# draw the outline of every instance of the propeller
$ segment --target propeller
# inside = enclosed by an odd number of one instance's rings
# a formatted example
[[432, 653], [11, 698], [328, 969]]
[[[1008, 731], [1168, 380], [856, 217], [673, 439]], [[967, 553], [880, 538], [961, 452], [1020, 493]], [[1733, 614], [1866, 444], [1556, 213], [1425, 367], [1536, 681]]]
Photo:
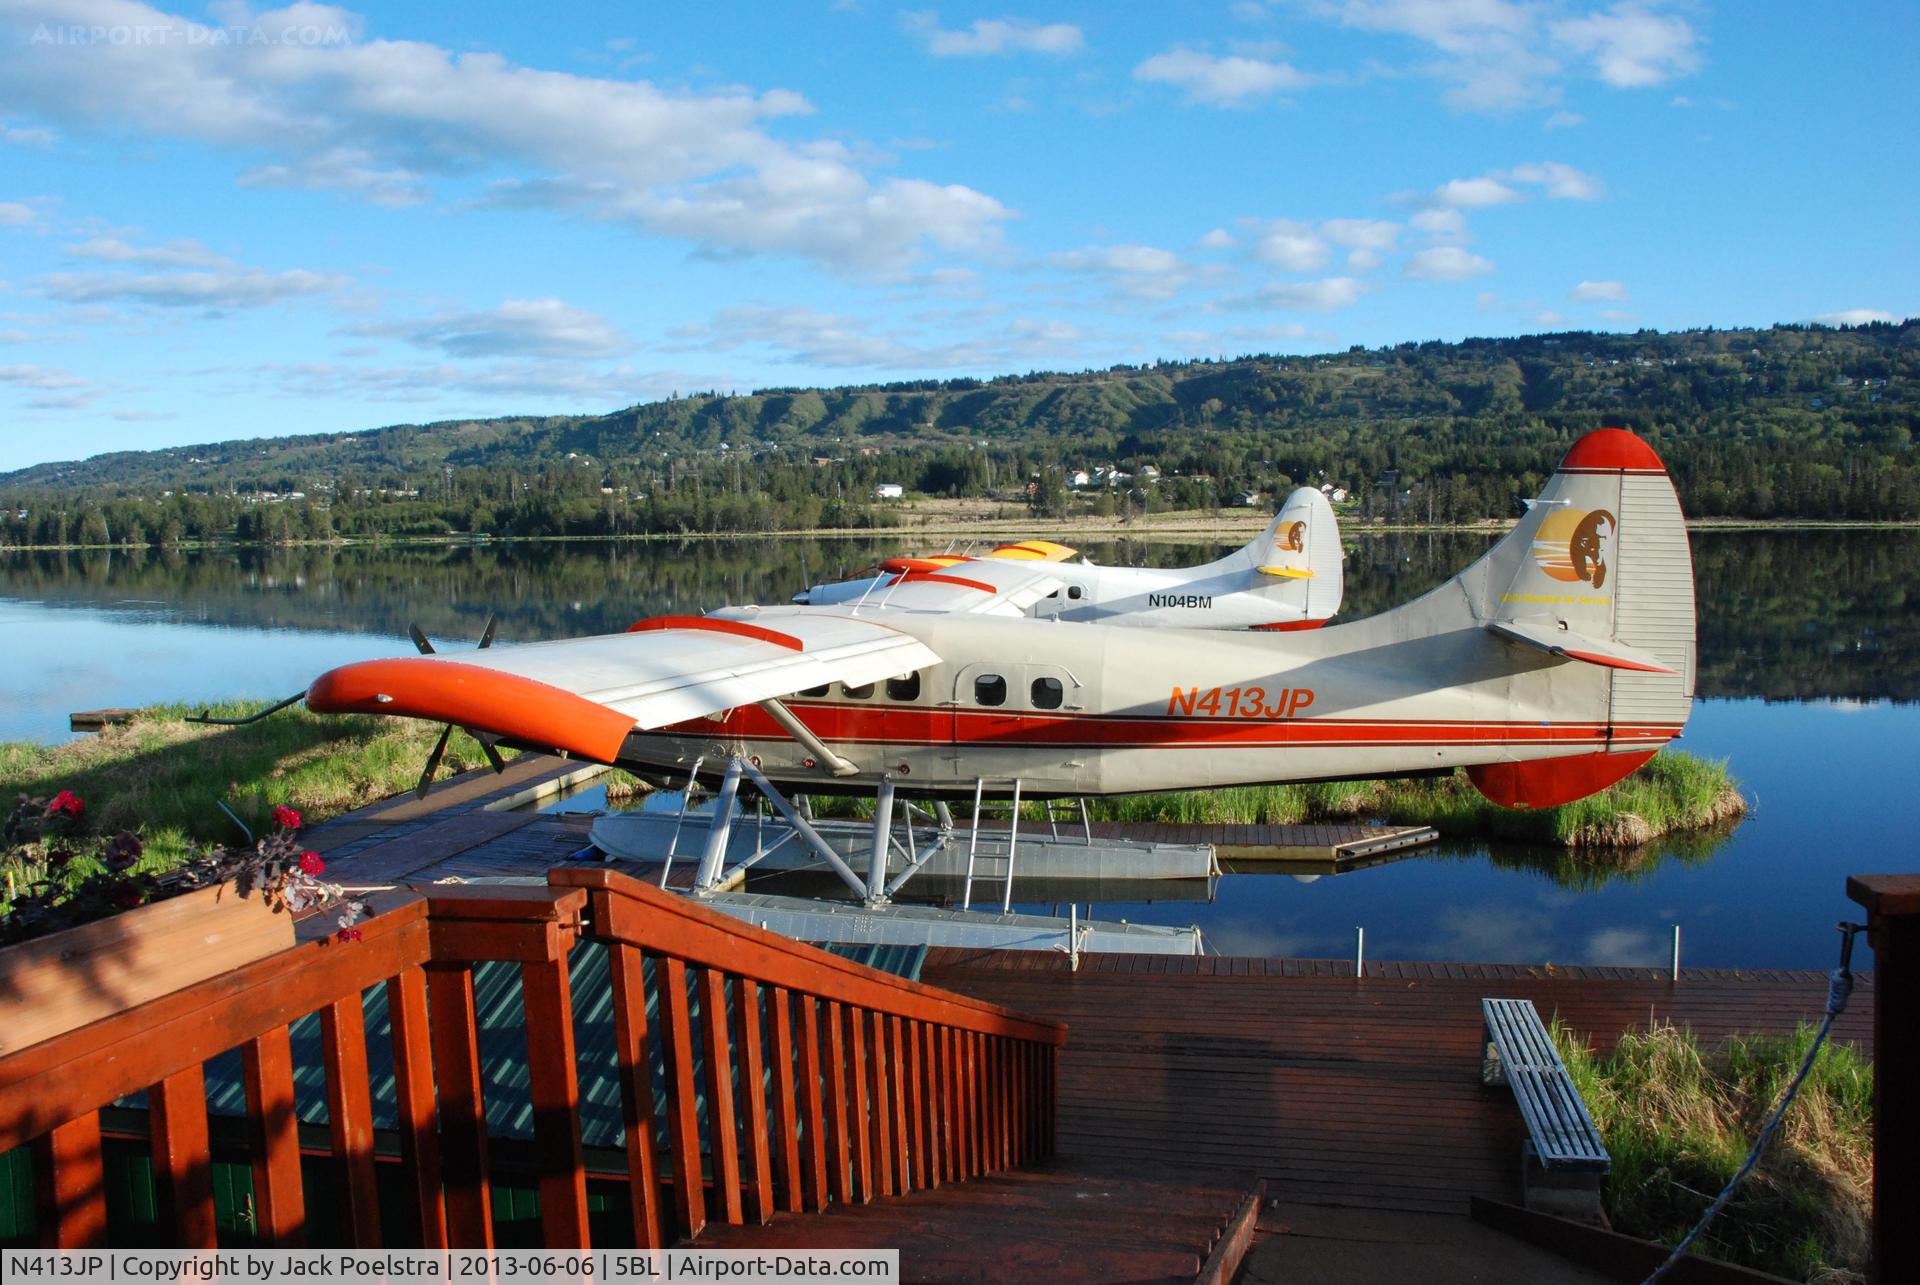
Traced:
[[[416, 798], [424, 798], [430, 790], [449, 743], [455, 724], [447, 724], [429, 755], [415, 791]], [[478, 743], [495, 773], [504, 772], [506, 763], [496, 748], [494, 737], [463, 726], [464, 731]], [[422, 655], [437, 655], [431, 642], [415, 623], [408, 626], [408, 636]], [[488, 649], [493, 643], [498, 616], [490, 614], [478, 644], [478, 649]]]

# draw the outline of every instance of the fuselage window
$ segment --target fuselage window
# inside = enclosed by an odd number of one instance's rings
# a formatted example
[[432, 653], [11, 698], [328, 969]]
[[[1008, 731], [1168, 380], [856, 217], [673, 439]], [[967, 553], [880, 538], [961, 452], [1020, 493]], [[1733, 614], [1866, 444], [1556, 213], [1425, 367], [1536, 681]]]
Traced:
[[806, 698], [818, 698], [826, 696], [831, 684], [802, 689], [799, 695]]
[[1007, 694], [1007, 684], [1004, 677], [997, 675], [980, 675], [975, 678], [974, 689], [976, 704], [983, 706], [1000, 706], [1005, 703]]
[[893, 701], [908, 702], [917, 700], [920, 693], [921, 681], [919, 673], [915, 673], [889, 679], [886, 685], [886, 694], [888, 699]]
[[1064, 688], [1059, 679], [1051, 677], [1041, 677], [1033, 680], [1030, 687], [1031, 705], [1037, 709], [1049, 710], [1061, 708], [1064, 697]]
[[1067, 595], [1070, 600], [1080, 600], [1083, 596], [1083, 589], [1079, 586], [1068, 586]]
[[843, 684], [842, 691], [845, 698], [855, 700], [865, 700], [870, 698], [874, 691], [874, 685], [870, 683], [858, 686], [847, 686]]

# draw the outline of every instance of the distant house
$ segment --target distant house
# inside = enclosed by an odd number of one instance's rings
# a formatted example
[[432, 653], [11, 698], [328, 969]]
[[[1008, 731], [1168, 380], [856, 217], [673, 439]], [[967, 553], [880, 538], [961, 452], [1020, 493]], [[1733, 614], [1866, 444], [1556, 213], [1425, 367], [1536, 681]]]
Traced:
[[902, 484], [894, 483], [882, 483], [875, 486], [874, 495], [876, 499], [887, 500], [895, 500], [903, 498], [904, 488]]
[[1074, 470], [1067, 478], [1067, 486], [1074, 488], [1084, 488], [1090, 486], [1094, 480], [1092, 476], [1087, 470]]
[[1255, 507], [1261, 499], [1260, 493], [1253, 491], [1244, 491], [1239, 494], [1237, 502], [1240, 507]]

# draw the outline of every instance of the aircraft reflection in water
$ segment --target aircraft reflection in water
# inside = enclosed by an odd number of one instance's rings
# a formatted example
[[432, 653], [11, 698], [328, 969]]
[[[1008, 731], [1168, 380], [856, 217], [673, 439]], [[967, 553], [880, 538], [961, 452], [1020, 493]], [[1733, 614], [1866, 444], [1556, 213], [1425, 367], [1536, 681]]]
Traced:
[[786, 789], [882, 789], [937, 796], [998, 792], [1018, 779], [1030, 796], [1107, 794], [1333, 778], [1401, 776], [1464, 765], [1480, 791], [1505, 806], [1541, 807], [1588, 795], [1627, 775], [1684, 727], [1694, 693], [1694, 606], [1691, 561], [1679, 503], [1657, 454], [1629, 432], [1604, 429], [1581, 438], [1516, 529], [1468, 569], [1417, 601], [1356, 623], [1293, 632], [1126, 627], [1031, 617], [1032, 604], [1068, 581], [1030, 572], [1013, 588], [971, 575], [929, 572], [888, 588], [886, 603], [745, 608], [641, 621], [625, 633], [443, 656], [360, 662], [324, 673], [306, 693], [314, 711], [424, 717], [471, 728], [501, 742], [620, 765], [656, 779], [684, 776], [694, 762], [744, 764]]

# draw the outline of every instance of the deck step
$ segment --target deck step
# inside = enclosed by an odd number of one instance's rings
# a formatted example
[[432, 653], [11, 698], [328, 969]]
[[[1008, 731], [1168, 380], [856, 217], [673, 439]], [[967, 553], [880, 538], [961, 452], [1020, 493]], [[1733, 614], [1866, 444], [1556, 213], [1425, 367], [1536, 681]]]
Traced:
[[1233, 1234], [1259, 1197], [1253, 1184], [1224, 1184], [1218, 1175], [1195, 1178], [1175, 1173], [1147, 1175], [1088, 1164], [1059, 1162], [998, 1174], [866, 1204], [835, 1205], [822, 1215], [780, 1215], [762, 1226], [711, 1225], [693, 1244], [700, 1248], [735, 1249], [898, 1248], [903, 1282], [982, 1282], [1029, 1278], [1056, 1281], [1194, 1281], [1210, 1269], [1212, 1280], [1228, 1280], [1244, 1248]]

